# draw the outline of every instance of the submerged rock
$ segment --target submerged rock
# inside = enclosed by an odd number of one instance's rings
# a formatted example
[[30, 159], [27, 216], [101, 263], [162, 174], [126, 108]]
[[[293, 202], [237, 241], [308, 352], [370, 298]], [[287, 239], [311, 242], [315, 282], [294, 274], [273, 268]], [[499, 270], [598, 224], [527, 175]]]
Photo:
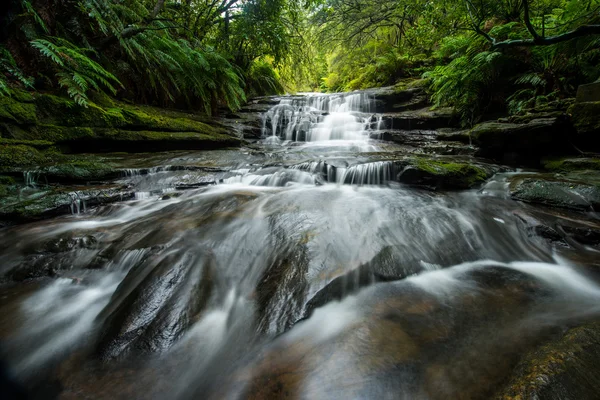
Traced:
[[563, 335], [526, 354], [512, 373], [512, 376], [504, 388], [498, 391], [495, 398], [499, 400], [538, 399], [559, 400], [568, 399], [594, 399], [598, 397], [598, 387], [600, 387], [600, 375], [598, 371], [598, 360], [600, 356], [600, 322], [592, 322], [569, 330]]
[[110, 303], [97, 318], [102, 322], [101, 334], [97, 348], [98, 355], [105, 360], [123, 357], [134, 350], [138, 353], [159, 352], [169, 349], [198, 317], [209, 301], [213, 287], [212, 276], [214, 267], [209, 256], [204, 259], [196, 253], [186, 252], [168, 252], [164, 255], [146, 258], [132, 269], [113, 296]]

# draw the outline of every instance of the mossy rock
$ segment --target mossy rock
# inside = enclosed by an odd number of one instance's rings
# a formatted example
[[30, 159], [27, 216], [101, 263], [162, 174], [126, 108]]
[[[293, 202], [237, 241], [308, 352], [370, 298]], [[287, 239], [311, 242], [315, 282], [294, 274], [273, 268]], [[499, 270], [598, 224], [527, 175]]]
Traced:
[[90, 160], [74, 160], [69, 162], [61, 164], [46, 167], [39, 170], [40, 175], [50, 182], [58, 182], [62, 183], [79, 182], [97, 181], [113, 179], [120, 175], [112, 166], [102, 162]]
[[468, 189], [477, 186], [484, 182], [493, 174], [485, 169], [473, 164], [464, 162], [448, 162], [421, 158], [412, 161], [410, 166], [405, 169], [398, 177], [399, 182], [415, 185], [420, 185], [442, 189]]
[[25, 167], [31, 167], [48, 163], [48, 157], [43, 153], [32, 147], [24, 145], [8, 145], [0, 145], [0, 171], [11, 171]]
[[545, 169], [550, 171], [557, 172], [572, 172], [576, 171], [589, 170], [600, 171], [600, 158], [560, 158], [556, 159], [550, 159], [542, 160], [542, 164]]
[[600, 385], [600, 370], [598, 362], [600, 358], [600, 323], [596, 322], [571, 329], [558, 339], [553, 340], [526, 354], [513, 372], [510, 380], [497, 394], [495, 398], [501, 400], [543, 399], [551, 400], [574, 399], [593, 399], [598, 398], [598, 389]]
[[23, 103], [12, 97], [4, 96], [0, 96], [0, 122], [10, 123], [14, 123], [22, 125], [35, 125], [38, 121], [35, 104], [30, 103]]

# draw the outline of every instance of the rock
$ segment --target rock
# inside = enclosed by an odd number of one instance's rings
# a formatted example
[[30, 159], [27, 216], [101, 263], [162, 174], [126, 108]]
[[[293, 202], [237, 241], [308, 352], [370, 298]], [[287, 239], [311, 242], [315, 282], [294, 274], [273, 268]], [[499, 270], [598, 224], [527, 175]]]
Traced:
[[587, 185], [581, 183], [565, 181], [554, 181], [532, 178], [528, 178], [514, 182], [510, 186], [510, 197], [516, 200], [553, 207], [563, 208], [581, 211], [596, 210], [600, 210], [600, 186]]
[[592, 83], [579, 86], [577, 91], [576, 100], [578, 103], [589, 102], [600, 102], [600, 80]]
[[487, 179], [492, 176], [492, 172], [474, 164], [462, 162], [449, 162], [420, 158], [412, 161], [399, 175], [397, 179], [400, 183], [404, 183], [414, 185], [421, 185], [441, 189], [466, 189], [474, 187], [482, 183]]
[[600, 376], [597, 362], [600, 357], [600, 323], [592, 322], [568, 330], [564, 335], [547, 343], [540, 347], [525, 354], [521, 361], [513, 371], [511, 377], [501, 390], [497, 392], [495, 398], [499, 400], [520, 399], [537, 399], [560, 400], [568, 398], [573, 399], [594, 399], [598, 397], [598, 387], [600, 387]]
[[395, 113], [386, 113], [382, 115], [382, 120], [384, 129], [395, 130], [435, 130], [441, 128], [457, 126], [457, 120], [452, 109], [447, 108], [432, 110], [425, 108], [420, 110], [399, 112]]
[[398, 112], [421, 109], [427, 106], [429, 103], [427, 95], [423, 87], [424, 80], [412, 80], [393, 86], [366, 90], [364, 91], [375, 98], [375, 112], [381, 113]]
[[19, 193], [0, 199], [0, 221], [18, 222], [25, 222], [54, 217], [60, 215], [83, 212], [86, 207], [93, 207], [136, 198], [134, 192], [113, 187], [78, 190], [72, 192], [67, 188], [30, 191], [33, 193]]
[[573, 137], [574, 144], [581, 147], [584, 151], [596, 151], [600, 150], [600, 101], [593, 102], [578, 102], [574, 104], [569, 108], [568, 113], [570, 114], [572, 122], [575, 128], [576, 133]]
[[440, 141], [454, 141], [466, 144], [471, 144], [471, 138], [468, 130], [456, 130], [447, 128], [445, 129], [443, 128], [436, 131], [437, 135], [436, 134], [436, 139]]
[[473, 143], [480, 147], [476, 155], [506, 162], [524, 162], [535, 163], [540, 157], [555, 153], [562, 154], [571, 150], [568, 140], [572, 129], [567, 118], [543, 118], [532, 120], [525, 124], [493, 122], [485, 122], [474, 127], [470, 132]]

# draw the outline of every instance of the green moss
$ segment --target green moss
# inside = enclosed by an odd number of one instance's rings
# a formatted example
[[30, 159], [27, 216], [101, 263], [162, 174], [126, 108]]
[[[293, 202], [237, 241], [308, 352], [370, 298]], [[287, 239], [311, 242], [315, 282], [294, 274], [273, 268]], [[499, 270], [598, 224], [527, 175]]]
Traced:
[[0, 171], [2, 170], [9, 171], [18, 168], [39, 165], [47, 162], [46, 156], [33, 147], [22, 145], [0, 145]]
[[568, 109], [568, 113], [571, 117], [574, 126], [579, 134], [596, 133], [600, 133], [600, 102], [586, 102], [582, 103], [575, 103]]
[[0, 98], [0, 121], [26, 125], [37, 124], [37, 118], [35, 105], [30, 103], [23, 103], [18, 101], [14, 98], [5, 96]]
[[96, 137], [94, 129], [89, 127], [69, 127], [54, 125], [48, 125], [44, 124], [36, 127], [36, 129], [31, 131], [32, 136], [46, 139], [54, 142], [61, 143], [77, 140], [90, 139]]
[[118, 109], [111, 109], [107, 111], [93, 103], [89, 102], [87, 107], [80, 106], [65, 98], [52, 95], [44, 94], [36, 99], [36, 105], [39, 114], [46, 124], [70, 127], [90, 127], [123, 126], [126, 122], [122, 114]]
[[543, 160], [542, 164], [544, 168], [550, 171], [557, 172], [571, 172], [583, 170], [593, 170], [600, 171], [600, 159], [596, 158], [567, 158], [565, 159], [553, 159]]
[[32, 147], [38, 149], [46, 149], [51, 147], [55, 144], [53, 142], [42, 140], [30, 140], [8, 139], [0, 138], [0, 146], [5, 145], [24, 145]]
[[11, 91], [11, 97], [15, 100], [22, 103], [32, 103], [35, 101], [35, 97], [30, 93], [26, 91], [13, 88]]

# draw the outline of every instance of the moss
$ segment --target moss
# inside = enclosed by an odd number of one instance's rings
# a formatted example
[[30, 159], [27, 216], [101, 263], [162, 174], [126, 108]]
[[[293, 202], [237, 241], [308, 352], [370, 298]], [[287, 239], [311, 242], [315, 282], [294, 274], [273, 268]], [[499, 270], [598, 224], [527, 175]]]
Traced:
[[547, 159], [542, 161], [543, 167], [547, 170], [555, 172], [571, 172], [583, 170], [593, 170], [600, 171], [600, 158], [564, 158], [562, 159]]
[[574, 103], [568, 110], [568, 114], [571, 115], [572, 123], [579, 134], [600, 133], [600, 102], [585, 102], [583, 103]]
[[0, 121], [9, 122], [25, 125], [32, 125], [37, 123], [36, 109], [35, 104], [18, 102], [15, 98], [3, 96], [5, 97], [0, 97]]
[[65, 98], [47, 94], [39, 96], [36, 100], [36, 104], [38, 113], [45, 123], [52, 125], [57, 125], [69, 127], [94, 127], [117, 126], [123, 126], [126, 122], [122, 114], [116, 109], [105, 110], [95, 104], [90, 102], [87, 107], [80, 106]]
[[48, 125], [44, 124], [36, 127], [36, 129], [31, 131], [32, 136], [46, 139], [54, 142], [61, 143], [77, 140], [90, 139], [96, 137], [94, 129], [90, 127], [69, 127], [54, 125]]
[[461, 187], [463, 182], [465, 187], [470, 187], [483, 182], [487, 179], [488, 175], [486, 171], [481, 168], [471, 164], [466, 163], [444, 162], [424, 159], [420, 159], [417, 163], [417, 167], [422, 170], [436, 176], [441, 176], [451, 180], [455, 180]]
[[51, 147], [55, 144], [49, 141], [43, 140], [30, 140], [8, 139], [0, 138], [0, 146], [5, 145], [24, 145], [32, 147], [38, 149], [46, 149]]
[[220, 133], [225, 133], [224, 129], [211, 126], [199, 121], [185, 118], [168, 116], [157, 113], [152, 115], [138, 108], [132, 107], [121, 110], [127, 121], [125, 125], [125, 129], [132, 130], [158, 131], [169, 132], [195, 132], [207, 134]]
[[47, 162], [46, 156], [33, 147], [22, 145], [0, 145], [0, 170], [10, 171], [18, 168], [39, 165]]

